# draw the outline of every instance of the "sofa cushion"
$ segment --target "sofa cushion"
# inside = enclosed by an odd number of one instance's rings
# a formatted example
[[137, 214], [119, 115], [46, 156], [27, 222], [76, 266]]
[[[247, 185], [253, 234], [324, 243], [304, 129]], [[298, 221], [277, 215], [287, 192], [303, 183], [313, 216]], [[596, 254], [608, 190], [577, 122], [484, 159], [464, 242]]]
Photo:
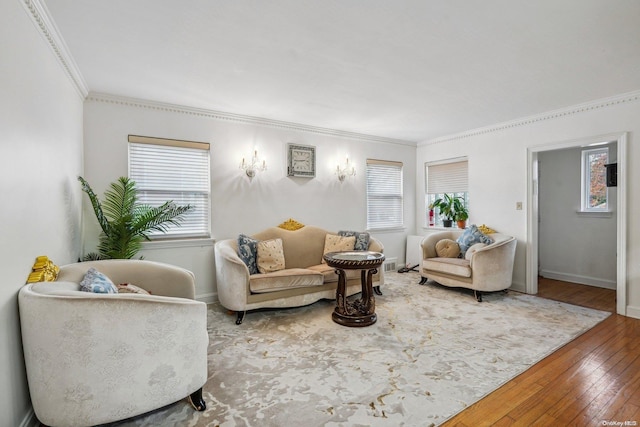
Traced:
[[353, 236], [357, 237], [356, 238], [354, 246], [354, 250], [360, 251], [364, 251], [368, 250], [370, 237], [370, 234], [366, 232], [348, 231], [338, 231], [338, 235], [348, 237]]
[[265, 274], [266, 273], [273, 272], [285, 269], [285, 260], [282, 239], [278, 238], [276, 239], [265, 240], [257, 243], [257, 261], [259, 273]]
[[124, 283], [122, 284], [118, 284], [117, 287], [118, 293], [133, 293], [137, 294], [150, 295], [150, 292], [149, 292], [142, 288], [132, 284], [128, 283]]
[[460, 248], [459, 244], [455, 241], [450, 239], [442, 239], [437, 242], [435, 247], [436, 253], [438, 257], [447, 258], [457, 258], [460, 254]]
[[423, 267], [428, 270], [464, 277], [471, 277], [472, 272], [469, 261], [465, 259], [455, 258], [441, 258], [428, 258], [424, 260]]
[[[339, 277], [336, 273], [335, 268], [328, 266], [326, 263], [308, 267], [308, 269], [314, 271], [322, 273], [324, 277], [324, 283], [337, 282]], [[346, 278], [347, 280], [360, 278], [360, 270], [354, 269], [345, 269]]]
[[324, 277], [322, 273], [308, 269], [292, 268], [264, 274], [251, 275], [249, 285], [250, 291], [254, 293], [265, 293], [295, 288], [319, 286], [323, 285]]
[[494, 241], [489, 237], [480, 232], [475, 224], [464, 231], [464, 233], [458, 237], [457, 242], [459, 244], [462, 257], [464, 257], [466, 252], [470, 247], [476, 243], [481, 243], [490, 244]]
[[238, 247], [238, 254], [240, 258], [245, 264], [249, 270], [249, 274], [255, 274], [259, 273], [257, 262], [257, 248], [258, 240], [252, 238], [244, 234], [240, 234], [237, 241]]
[[113, 282], [105, 275], [94, 268], [90, 267], [85, 274], [80, 284], [80, 290], [86, 292], [101, 293], [114, 294], [119, 292]]
[[[354, 236], [345, 237], [337, 235], [331, 234], [326, 234], [323, 255], [331, 252], [350, 251], [354, 250], [355, 243], [356, 237]], [[320, 262], [325, 263], [324, 257]]]

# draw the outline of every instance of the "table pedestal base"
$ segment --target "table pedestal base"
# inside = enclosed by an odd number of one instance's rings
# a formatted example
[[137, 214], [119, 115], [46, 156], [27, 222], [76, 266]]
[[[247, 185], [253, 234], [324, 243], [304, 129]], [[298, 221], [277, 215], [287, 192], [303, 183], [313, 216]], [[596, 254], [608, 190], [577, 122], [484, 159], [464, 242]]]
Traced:
[[376, 268], [361, 269], [361, 279], [362, 291], [361, 298], [353, 301], [347, 301], [346, 294], [346, 276], [345, 271], [341, 268], [337, 268], [336, 272], [339, 276], [336, 298], [336, 307], [332, 315], [333, 321], [344, 326], [353, 327], [362, 327], [374, 324], [377, 320], [377, 316], [375, 312], [375, 299], [372, 287], [372, 276], [378, 272]]

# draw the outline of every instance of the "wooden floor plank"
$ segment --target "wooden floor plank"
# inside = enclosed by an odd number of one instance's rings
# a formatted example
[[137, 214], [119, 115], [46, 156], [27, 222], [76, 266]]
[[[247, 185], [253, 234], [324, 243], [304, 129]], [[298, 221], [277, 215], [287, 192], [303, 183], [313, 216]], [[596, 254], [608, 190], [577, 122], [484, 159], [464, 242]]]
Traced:
[[[603, 421], [615, 421], [640, 426], [640, 320], [614, 314], [595, 327], [578, 337], [503, 386], [442, 425], [448, 427], [455, 425], [550, 425], [601, 426]], [[616, 313], [615, 291], [545, 279], [539, 279], [539, 295], [550, 299]]]

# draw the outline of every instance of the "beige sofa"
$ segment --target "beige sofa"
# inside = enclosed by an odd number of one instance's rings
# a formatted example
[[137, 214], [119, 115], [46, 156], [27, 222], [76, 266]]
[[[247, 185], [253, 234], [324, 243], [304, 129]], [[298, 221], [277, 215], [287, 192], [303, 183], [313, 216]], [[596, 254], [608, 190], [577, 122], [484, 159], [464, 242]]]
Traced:
[[[193, 273], [184, 269], [161, 263], [138, 260], [105, 260], [71, 264], [61, 267], [57, 281], [32, 283], [21, 288], [18, 298], [24, 355], [30, 394], [35, 414], [40, 422], [49, 426], [92, 426], [129, 418], [182, 400], [189, 396], [190, 403], [199, 410], [205, 410], [201, 389], [207, 379], [207, 353], [208, 341], [206, 304], [193, 300], [195, 289]], [[149, 291], [152, 295], [129, 293], [104, 294], [80, 291], [80, 283], [90, 266], [104, 274], [115, 284], [130, 283]]]
[[[327, 231], [313, 226], [306, 226], [294, 231], [273, 227], [251, 236], [256, 240], [282, 239], [286, 269], [267, 273], [250, 274], [249, 270], [238, 254], [238, 246], [237, 239], [230, 239], [217, 242], [215, 246], [216, 281], [219, 301], [225, 308], [237, 312], [237, 325], [243, 322], [246, 311], [261, 308], [275, 308], [305, 306], [321, 299], [335, 299], [338, 276], [333, 269], [322, 262]], [[352, 295], [361, 291], [360, 271], [351, 269], [347, 274], [347, 295]], [[373, 285], [376, 293], [380, 293], [380, 287], [384, 281], [383, 272], [380, 268], [373, 278]], [[370, 236], [369, 251], [383, 252], [383, 246], [379, 240]]]
[[439, 257], [436, 251], [436, 245], [443, 239], [457, 240], [464, 230], [451, 230], [430, 234], [423, 239], [421, 244], [423, 253], [423, 258], [420, 270], [422, 278], [420, 284], [424, 284], [429, 279], [446, 286], [455, 287], [462, 287], [472, 289], [478, 301], [482, 302], [482, 292], [488, 292], [504, 290], [511, 286], [516, 246], [517, 241], [513, 237], [498, 233], [488, 235], [494, 242], [487, 245], [471, 246], [463, 258], [455, 258]]

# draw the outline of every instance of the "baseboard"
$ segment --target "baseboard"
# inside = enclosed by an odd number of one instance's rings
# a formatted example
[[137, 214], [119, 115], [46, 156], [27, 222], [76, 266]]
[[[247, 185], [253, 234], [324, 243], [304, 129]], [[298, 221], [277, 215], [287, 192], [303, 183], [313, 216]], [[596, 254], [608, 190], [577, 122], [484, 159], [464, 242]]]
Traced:
[[214, 292], [205, 294], [198, 295], [194, 298], [198, 301], [204, 302], [208, 304], [216, 302], [218, 300], [217, 296], [217, 292]]
[[546, 270], [541, 270], [540, 275], [545, 278], [587, 285], [597, 287], [615, 290], [617, 289], [617, 285], [615, 280], [610, 280], [578, 275], [568, 273], [564, 273]]
[[40, 424], [34, 413], [33, 408], [30, 408], [29, 411], [23, 420], [20, 424], [19, 427], [38, 427]]
[[626, 311], [626, 316], [638, 319], [640, 319], [640, 307], [631, 306], [627, 306]]

